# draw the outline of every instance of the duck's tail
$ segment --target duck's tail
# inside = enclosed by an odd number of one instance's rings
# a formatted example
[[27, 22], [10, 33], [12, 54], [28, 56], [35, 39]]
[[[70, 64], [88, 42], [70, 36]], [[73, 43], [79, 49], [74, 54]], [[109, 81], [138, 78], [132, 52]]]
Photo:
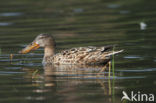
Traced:
[[102, 64], [106, 64], [112, 59], [111, 56], [119, 53], [123, 52], [123, 50], [120, 50], [116, 51], [110, 51], [103, 53], [102, 54], [97, 57], [99, 58], [96, 58], [97, 62], [97, 63]]
[[123, 52], [125, 50], [120, 50], [116, 51], [112, 51], [105, 55], [105, 56], [109, 56], [117, 54]]

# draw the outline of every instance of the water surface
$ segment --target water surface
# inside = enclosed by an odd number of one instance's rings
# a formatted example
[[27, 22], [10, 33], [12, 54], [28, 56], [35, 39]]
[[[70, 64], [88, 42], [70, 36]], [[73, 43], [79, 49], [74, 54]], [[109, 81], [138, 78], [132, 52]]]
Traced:
[[[81, 1], [69, 0], [59, 0], [55, 1], [47, 0], [44, 1], [40, 0], [37, 1], [33, 0], [30, 1], [26, 0], [16, 0], [12, 1], [6, 0], [1, 0], [0, 7], [0, 75], [0, 103], [15, 103], [19, 102], [26, 103], [30, 102], [34, 103], [44, 102], [49, 103], [54, 102], [58, 103], [62, 102], [67, 103], [120, 103], [123, 89], [129, 94], [132, 91], [144, 93], [156, 93], [155, 87], [156, 85], [155, 77], [156, 69], [156, 59], [155, 50], [156, 36], [155, 23], [156, 9], [154, 0], [146, 1], [148, 0], [118, 0], [120, 1], [112, 0], [85, 0]], [[57, 45], [57, 52], [67, 48], [83, 46], [99, 46], [116, 44], [118, 45], [116, 49], [124, 49], [124, 52], [115, 56], [115, 78], [112, 77], [112, 71], [110, 79], [108, 76], [109, 75], [108, 71], [98, 73], [102, 67], [87, 67], [65, 66], [59, 66], [61, 67], [53, 66], [43, 67], [41, 63], [43, 55], [43, 47], [35, 51], [25, 55], [18, 54], [19, 49], [20, 50], [28, 44], [40, 33], [50, 33], [55, 37]], [[147, 25], [146, 29], [142, 30], [140, 28], [140, 22], [146, 23]], [[10, 54], [14, 54], [13, 59], [10, 58]]]

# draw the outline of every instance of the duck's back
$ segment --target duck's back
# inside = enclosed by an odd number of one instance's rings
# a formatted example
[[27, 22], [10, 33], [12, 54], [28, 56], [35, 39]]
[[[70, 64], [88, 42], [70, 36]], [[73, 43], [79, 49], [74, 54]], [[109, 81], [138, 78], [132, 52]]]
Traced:
[[122, 52], [122, 50], [120, 51], [118, 51], [114, 52], [109, 50], [113, 47], [112, 46], [108, 46], [100, 47], [88, 46], [90, 47], [84, 47], [74, 48], [62, 51], [62, 52], [55, 55], [53, 57], [51, 62], [53, 62], [55, 64], [79, 64], [83, 65], [84, 63], [84, 65], [99, 64], [103, 64], [109, 61], [110, 60], [110, 56], [117, 53]]

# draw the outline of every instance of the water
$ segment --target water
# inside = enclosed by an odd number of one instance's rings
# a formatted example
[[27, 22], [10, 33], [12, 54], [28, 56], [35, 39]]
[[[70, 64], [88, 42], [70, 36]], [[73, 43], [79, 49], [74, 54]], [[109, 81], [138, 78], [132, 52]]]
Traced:
[[[32, 0], [31, 1], [25, 0], [16, 0], [12, 1], [6, 0], [1, 0], [0, 7], [0, 62], [0, 103], [15, 103], [19, 102], [24, 103], [33, 102], [37, 103], [41, 102], [52, 103], [50, 102], [58, 103], [62, 102], [67, 103], [120, 103], [123, 89], [129, 94], [132, 91], [144, 93], [151, 93], [155, 94], [156, 92], [155, 88], [156, 84], [155, 78], [156, 68], [155, 63], [156, 65], [155, 45], [156, 41], [155, 20], [155, 11], [156, 9], [154, 0], [146, 1], [148, 0], [118, 0], [120, 1], [112, 0], [108, 1], [104, 0], [87, 0], [81, 1], [69, 0], [55, 1], [47, 0], [43, 1], [39, 0], [38, 1]], [[108, 71], [99, 73], [102, 67], [88, 67], [66, 66], [59, 66], [61, 67], [51, 66], [43, 67], [41, 63], [43, 55], [43, 50], [42, 48], [25, 55], [18, 54], [19, 49], [20, 50], [28, 44], [40, 33], [50, 33], [55, 37], [57, 45], [57, 52], [67, 48], [83, 46], [101, 46], [109, 44], [116, 44], [119, 46], [115, 49], [124, 49], [124, 52], [115, 56], [115, 78], [112, 77], [108, 78]], [[142, 22], [146, 23], [147, 27], [141, 31], [140, 24]], [[10, 54], [13, 54], [13, 59], [10, 58]]]

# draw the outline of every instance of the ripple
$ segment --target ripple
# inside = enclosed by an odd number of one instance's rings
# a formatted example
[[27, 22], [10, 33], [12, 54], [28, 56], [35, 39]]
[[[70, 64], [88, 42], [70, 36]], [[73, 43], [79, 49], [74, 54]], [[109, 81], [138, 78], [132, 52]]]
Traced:
[[19, 72], [7, 71], [0, 71], [0, 75], [4, 75], [15, 74], [22, 74], [26, 72]]
[[7, 67], [4, 69], [10, 69], [14, 70], [21, 69], [21, 67]]
[[131, 12], [127, 10], [122, 10], [121, 9], [120, 14], [129, 14]]
[[9, 12], [7, 13], [0, 13], [0, 16], [8, 17], [11, 16], [19, 16], [23, 14], [24, 13], [16, 12]]
[[74, 11], [72, 12], [79, 13], [80, 13], [84, 11], [82, 8], [77, 8], [72, 10]]
[[94, 77], [88, 78], [90, 77], [86, 78], [82, 78], [85, 79], [139, 79], [146, 78], [146, 76], [138, 76], [126, 77], [116, 77], [118, 76], [114, 77], [113, 76], [109, 77], [108, 76], [106, 77]]
[[[146, 78], [146, 76], [125, 76], [127, 77], [121, 76], [114, 76], [116, 77], [110, 76], [110, 78], [107, 74], [107, 76], [101, 75], [96, 75], [98, 74], [92, 75], [93, 74], [87, 75], [89, 74], [83, 75], [85, 74], [73, 75], [75, 74], [72, 75], [69, 74], [61, 76], [65, 79], [68, 79], [66, 78], [71, 79], [82, 79], [86, 80], [84, 79], [89, 80], [100, 79], [104, 80], [113, 79], [139, 79]], [[60, 74], [59, 77], [61, 77]]]
[[139, 79], [146, 78], [146, 76], [134, 76], [130, 77], [117, 77], [114, 79]]
[[144, 57], [134, 55], [130, 55], [128, 56], [124, 56], [124, 58], [129, 59], [142, 59]]
[[122, 5], [116, 4], [110, 4], [106, 7], [110, 8], [115, 9], [120, 7]]
[[20, 66], [27, 66], [31, 67], [34, 66], [34, 67], [38, 66], [42, 66], [42, 63], [17, 63], [13, 65]]
[[0, 26], [8, 26], [13, 24], [14, 23], [4, 22], [0, 22]]
[[156, 68], [148, 68], [146, 69], [142, 69], [138, 70], [140, 69], [130, 70], [117, 70], [115, 71], [126, 72], [147, 72], [156, 71]]

